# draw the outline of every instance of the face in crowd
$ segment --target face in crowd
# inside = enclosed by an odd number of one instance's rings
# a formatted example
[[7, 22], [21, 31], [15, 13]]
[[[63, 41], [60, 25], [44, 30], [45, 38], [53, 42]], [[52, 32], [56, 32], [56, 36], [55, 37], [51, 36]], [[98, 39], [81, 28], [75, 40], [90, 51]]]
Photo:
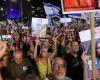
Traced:
[[98, 43], [97, 41], [96, 47], [96, 51], [97, 57], [99, 57], [100, 59], [100, 40]]
[[8, 56], [4, 56], [2, 61], [2, 65], [3, 67], [7, 67], [8, 61]]
[[42, 57], [46, 58], [48, 54], [48, 48], [43, 48], [42, 53]]
[[76, 41], [75, 40], [72, 44], [72, 48], [73, 52], [77, 53], [79, 50], [79, 43]]
[[23, 60], [23, 55], [22, 51], [18, 50], [19, 51], [16, 51], [14, 55], [14, 59], [16, 64], [21, 64]]
[[66, 73], [66, 64], [64, 60], [65, 59], [63, 59], [59, 57], [57, 57], [54, 61], [53, 65], [53, 69], [54, 77], [58, 80], [64, 80]]
[[73, 40], [72, 35], [70, 32], [67, 36], [67, 39], [68, 41], [72, 41]]

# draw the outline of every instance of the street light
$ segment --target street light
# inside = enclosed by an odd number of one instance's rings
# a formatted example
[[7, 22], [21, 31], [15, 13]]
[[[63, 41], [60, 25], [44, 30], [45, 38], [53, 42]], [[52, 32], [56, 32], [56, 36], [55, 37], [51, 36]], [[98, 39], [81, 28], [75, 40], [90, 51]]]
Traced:
[[17, 2], [17, 0], [10, 0], [13, 2]]
[[1, 11], [5, 10], [2, 8], [1, 8], [0, 7]]
[[29, 2], [32, 0], [27, 0]]

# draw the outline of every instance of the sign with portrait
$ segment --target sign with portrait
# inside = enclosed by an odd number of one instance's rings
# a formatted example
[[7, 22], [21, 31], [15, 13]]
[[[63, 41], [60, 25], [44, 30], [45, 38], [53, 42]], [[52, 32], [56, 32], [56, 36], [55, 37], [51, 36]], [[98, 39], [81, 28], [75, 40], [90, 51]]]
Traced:
[[[79, 32], [80, 39], [82, 43], [82, 47], [85, 52], [89, 55], [91, 55], [91, 33], [90, 29], [88, 30], [87, 30]], [[96, 74], [97, 78], [100, 78], [100, 27], [96, 27], [95, 30], [95, 37], [96, 47], [95, 45], [96, 51], [95, 50], [96, 55], [96, 64], [95, 62], [96, 66]], [[90, 58], [90, 61], [89, 59], [88, 64], [90, 72], [89, 74], [91, 75], [91, 79], [92, 77], [92, 58]], [[87, 34], [88, 34], [88, 35], [87, 36]]]
[[46, 28], [48, 23], [48, 19], [40, 18], [32, 18], [32, 26], [31, 24], [32, 28], [32, 36], [37, 37], [45, 38], [46, 36]]

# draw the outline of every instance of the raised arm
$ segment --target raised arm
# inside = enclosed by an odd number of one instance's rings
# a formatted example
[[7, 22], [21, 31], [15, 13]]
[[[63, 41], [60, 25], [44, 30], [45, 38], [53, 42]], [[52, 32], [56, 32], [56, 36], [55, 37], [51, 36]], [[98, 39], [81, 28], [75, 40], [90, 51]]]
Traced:
[[34, 59], [37, 59], [37, 49], [40, 42], [38, 38], [35, 42], [36, 44], [35, 43], [34, 55]]
[[84, 63], [87, 64], [90, 57], [91, 56], [88, 56], [86, 52], [83, 52], [81, 57]]
[[58, 37], [54, 38], [53, 37], [54, 45], [54, 49], [51, 55], [50, 54], [51, 61], [57, 54], [57, 39]]
[[65, 46], [65, 37], [66, 33], [64, 31], [64, 35], [63, 33], [64, 37], [63, 40], [61, 44], [63, 46]]

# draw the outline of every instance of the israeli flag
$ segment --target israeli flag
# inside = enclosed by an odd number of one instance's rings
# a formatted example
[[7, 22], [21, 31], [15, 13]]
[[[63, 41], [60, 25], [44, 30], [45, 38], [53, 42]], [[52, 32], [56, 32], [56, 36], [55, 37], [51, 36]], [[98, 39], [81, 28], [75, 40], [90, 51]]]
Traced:
[[53, 18], [55, 17], [60, 18], [61, 17], [59, 13], [60, 9], [60, 8], [50, 3], [43, 3], [45, 12], [47, 16], [45, 17], [48, 18], [49, 24], [47, 25], [51, 26], [55, 26], [58, 25], [54, 22]]
[[48, 19], [48, 17], [60, 17], [59, 10], [60, 12], [60, 8], [50, 3], [43, 3], [44, 5], [44, 9]]
[[8, 27], [14, 30], [16, 30], [18, 26], [17, 25], [15, 22], [9, 19], [7, 19], [8, 25], [6, 26], [10, 26]]

